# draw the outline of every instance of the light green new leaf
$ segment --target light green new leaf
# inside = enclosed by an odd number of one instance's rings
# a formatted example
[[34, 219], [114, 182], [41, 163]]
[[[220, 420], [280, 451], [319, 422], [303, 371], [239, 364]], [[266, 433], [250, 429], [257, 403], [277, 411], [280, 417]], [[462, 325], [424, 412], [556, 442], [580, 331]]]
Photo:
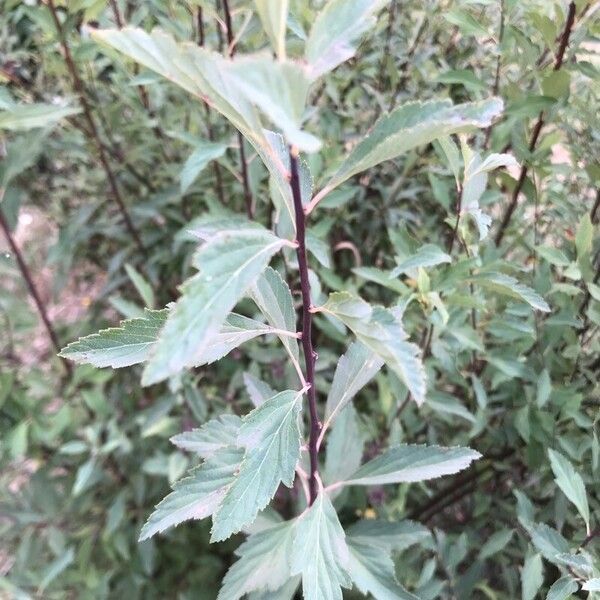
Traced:
[[555, 581], [547, 593], [546, 600], [566, 600], [580, 588], [576, 580], [570, 576], [565, 576], [556, 581]]
[[539, 554], [535, 554], [526, 558], [521, 574], [522, 590], [522, 600], [533, 600], [543, 583], [543, 568], [541, 556]]
[[249, 373], [245, 372], [243, 375], [244, 384], [247, 392], [253, 404], [257, 407], [261, 405], [270, 398], [276, 395], [276, 393], [268, 384]]
[[296, 525], [296, 531], [291, 558], [291, 574], [302, 574], [303, 600], [342, 600], [341, 587], [350, 588], [352, 584], [347, 568], [350, 557], [344, 533], [335, 510], [326, 494], [321, 492], [311, 507], [306, 510], [299, 518]]
[[205, 459], [212, 457], [216, 452], [228, 446], [236, 446], [238, 433], [242, 423], [241, 418], [236, 415], [229, 415], [225, 414], [220, 416], [205, 423], [202, 427], [173, 436], [170, 440], [173, 444], [181, 449], [193, 452]]
[[348, 566], [348, 572], [360, 592], [365, 595], [371, 594], [375, 600], [418, 600], [418, 598], [406, 590], [398, 583], [395, 573], [395, 566], [390, 554], [380, 547], [365, 543], [348, 536], [349, 559]]
[[288, 61], [277, 61], [268, 55], [239, 58], [228, 65], [227, 71], [230, 82], [247, 101], [257, 107], [278, 127], [282, 130], [287, 142], [306, 152], [317, 152], [322, 143], [314, 136], [304, 131], [300, 127], [306, 106], [310, 82], [306, 69], [301, 64]]
[[192, 470], [190, 476], [186, 477], [175, 484], [172, 492], [159, 503], [142, 529], [139, 540], [142, 541], [169, 528], [191, 519], [203, 519], [212, 514], [217, 509], [229, 487], [233, 483], [235, 475], [243, 456], [243, 450], [235, 448], [227, 447], [218, 451], [209, 459], [196, 469]]
[[439, 264], [452, 262], [451, 256], [444, 252], [437, 246], [433, 244], [425, 244], [419, 248], [415, 254], [401, 261], [392, 271], [388, 277], [393, 278], [420, 267], [424, 268], [438, 265]]
[[380, 357], [398, 376], [408, 388], [412, 396], [419, 405], [424, 401], [426, 388], [424, 367], [420, 358], [420, 350], [416, 345], [407, 341], [407, 336], [400, 322], [392, 311], [379, 306], [372, 307], [361, 299], [347, 292], [337, 292], [330, 295], [326, 304], [318, 308], [319, 311], [334, 315], [350, 328], [361, 342]]
[[290, 557], [294, 536], [294, 521], [285, 522], [252, 535], [235, 551], [239, 558], [230, 568], [225, 576], [219, 593], [218, 600], [237, 600], [252, 591], [261, 590], [275, 591], [282, 587], [291, 577], [290, 572]]
[[310, 68], [311, 77], [315, 79], [349, 59], [355, 54], [360, 37], [376, 23], [375, 15], [389, 0], [330, 0], [318, 15], [311, 29], [305, 48], [305, 56]]
[[389, 521], [370, 519], [358, 521], [347, 530], [348, 537], [365, 544], [378, 546], [387, 551], [400, 551], [419, 543], [423, 542], [431, 537], [431, 533], [428, 528], [416, 522], [408, 520], [398, 521]]
[[599, 591], [600, 593], [600, 578], [594, 578], [587, 581], [583, 584], [582, 589], [586, 591]]
[[518, 280], [503, 273], [483, 273], [472, 277], [474, 282], [484, 287], [505, 295], [527, 303], [533, 308], [545, 312], [550, 312], [551, 310], [549, 306], [544, 299], [531, 288], [518, 282]]
[[343, 485], [377, 485], [423, 481], [459, 472], [481, 457], [479, 453], [469, 448], [457, 447], [447, 447], [403, 444], [389, 449], [376, 458], [366, 463], [345, 481]]
[[163, 380], [185, 368], [197, 365], [214, 335], [218, 333], [228, 314], [267, 266], [273, 254], [288, 243], [265, 230], [239, 232], [235, 234], [224, 233], [216, 234], [197, 253], [194, 262], [200, 273], [189, 279], [181, 287], [182, 295], [169, 311], [168, 318], [150, 355], [142, 380], [142, 385], [149, 385]]
[[81, 109], [67, 106], [58, 106], [47, 104], [16, 104], [5, 110], [0, 111], [0, 130], [28, 130], [38, 128], [51, 126], [68, 116], [79, 113]]
[[122, 321], [119, 327], [106, 329], [94, 334], [81, 338], [77, 341], [70, 344], [61, 350], [60, 356], [81, 363], [88, 363], [98, 367], [105, 367], [120, 368], [140, 363], [147, 359], [149, 351], [156, 341], [160, 330], [166, 321], [169, 310], [146, 310], [144, 313], [145, 317]]
[[[268, 266], [251, 288], [251, 295], [262, 313], [272, 327], [295, 334], [296, 330], [296, 314], [294, 309], [292, 295], [289, 287], [278, 272]], [[298, 361], [299, 353], [297, 340], [293, 337], [285, 335], [280, 335], [281, 342], [290, 354]]]
[[288, 0], [255, 0], [256, 8], [264, 28], [279, 59], [284, 60], [286, 55], [285, 40], [288, 9]]
[[345, 354], [339, 359], [327, 399], [323, 429], [327, 429], [339, 413], [366, 384], [370, 381], [381, 368], [383, 361], [371, 350], [359, 342], [353, 342]]
[[453, 106], [449, 100], [429, 101], [424, 103], [413, 102], [400, 106], [391, 113], [379, 119], [369, 134], [360, 141], [320, 193], [321, 197], [352, 176], [387, 160], [392, 159], [414, 148], [444, 136], [489, 126], [494, 118], [502, 112], [503, 106], [502, 101], [496, 97], [484, 101]]
[[185, 162], [179, 176], [180, 182], [180, 192], [184, 194], [202, 171], [212, 160], [219, 158], [224, 155], [227, 149], [227, 144], [206, 141], [196, 147], [192, 153]]
[[560, 453], [550, 449], [548, 453], [550, 460], [552, 470], [554, 474], [556, 483], [565, 495], [575, 506], [584, 520], [589, 532], [590, 516], [589, 507], [584, 483], [582, 477], [575, 470], [571, 462]]
[[213, 518], [212, 541], [221, 541], [236, 533], [254, 520], [259, 511], [265, 507], [274, 495], [280, 483], [292, 487], [296, 466], [300, 456], [300, 445], [301, 439], [298, 418], [301, 408], [302, 392], [288, 390], [274, 396], [248, 414], [244, 419], [238, 435], [237, 444], [245, 448], [244, 458], [233, 483], [227, 492], [219, 509]]

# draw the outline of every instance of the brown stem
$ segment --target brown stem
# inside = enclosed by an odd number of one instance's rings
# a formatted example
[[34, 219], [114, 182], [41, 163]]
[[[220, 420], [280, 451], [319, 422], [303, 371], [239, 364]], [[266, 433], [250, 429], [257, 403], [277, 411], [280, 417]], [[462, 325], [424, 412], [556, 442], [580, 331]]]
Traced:
[[[15, 257], [17, 263], [30, 294], [33, 299], [48, 335], [57, 354], [60, 352], [61, 348], [58, 338], [34, 282], [30, 271], [18, 246], [11, 232], [7, 221], [1, 209], [0, 210], [0, 226]], [[67, 360], [61, 357], [62, 363], [68, 375], [72, 376], [72, 366]]]
[[[244, 139], [239, 129], [237, 133], [239, 148], [241, 175], [243, 186], [246, 209], [247, 215], [249, 219], [253, 219], [254, 215], [252, 194], [250, 190], [248, 175], [246, 155], [245, 154]], [[222, 0], [222, 2], [225, 18], [226, 30], [228, 45], [228, 54], [231, 59], [235, 53], [234, 36], [231, 15], [228, 0]]]
[[[520, 175], [512, 195], [511, 200], [503, 216], [500, 227], [495, 238], [495, 243], [498, 247], [502, 241], [513, 214], [517, 206], [518, 199], [527, 176], [528, 170], [528, 166], [524, 163], [521, 169]], [[576, 11], [575, 1], [571, 1], [569, 5], [568, 13], [564, 29], [559, 42], [559, 46], [556, 55], [554, 67], [554, 71], [560, 70], [563, 63], [566, 50], [574, 24]], [[544, 112], [541, 111], [533, 130], [529, 145], [529, 152], [533, 153], [536, 147], [544, 122]]]
[[71, 78], [73, 87], [78, 96], [84, 117], [97, 149], [98, 157], [107, 177], [113, 198], [125, 222], [127, 228], [139, 250], [145, 254], [145, 248], [128, 212], [120, 193], [115, 176], [109, 163], [92, 112], [91, 107], [88, 101], [83, 84], [73, 60], [72, 55], [55, 7], [54, 0], [46, 0], [63, 50], [65, 62]]
[[596, 197], [595, 202], [591, 210], [590, 215], [591, 223], [596, 224], [600, 219], [600, 188], [598, 188], [596, 192]]
[[459, 183], [457, 192], [456, 209], [456, 222], [451, 235], [448, 242], [447, 249], [447, 253], [451, 255], [458, 234], [458, 230], [462, 208], [463, 186]]
[[302, 342], [306, 374], [306, 382], [309, 387], [307, 392], [309, 405], [310, 419], [309, 453], [310, 461], [309, 492], [309, 506], [313, 503], [317, 496], [318, 490], [317, 480], [318, 472], [318, 440], [322, 425], [318, 418], [314, 372], [316, 356], [312, 343], [312, 320], [310, 286], [308, 275], [308, 267], [305, 240], [305, 228], [306, 218], [301, 198], [301, 191], [298, 170], [298, 154], [296, 149], [290, 148], [290, 182], [294, 204], [296, 225], [297, 253], [301, 286], [302, 304]]

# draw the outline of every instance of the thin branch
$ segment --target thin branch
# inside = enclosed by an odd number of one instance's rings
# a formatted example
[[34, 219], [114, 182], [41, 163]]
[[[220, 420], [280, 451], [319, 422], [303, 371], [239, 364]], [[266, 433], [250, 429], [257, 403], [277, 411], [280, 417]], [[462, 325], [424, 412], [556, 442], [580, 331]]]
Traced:
[[[497, 96], [499, 91], [500, 81], [500, 75], [502, 60], [502, 55], [500, 47], [497, 58], [494, 82], [492, 89], [492, 96]], [[498, 39], [498, 46], [501, 46], [503, 41], [505, 26], [505, 0], [500, 0], [500, 21]], [[486, 130], [484, 144], [484, 148], [488, 149], [491, 138], [491, 134], [493, 129], [494, 123], [491, 123]]]
[[[10, 228], [2, 211], [0, 208], [0, 226], [15, 257], [18, 266], [20, 270], [29, 292], [35, 304], [44, 326], [52, 344], [57, 354], [60, 352], [61, 348], [57, 335], [51, 322], [34, 282], [28, 266], [10, 230]], [[65, 369], [68, 376], [72, 376], [72, 366], [69, 361], [61, 357], [61, 361]]]
[[63, 50], [65, 62], [71, 78], [73, 87], [78, 96], [83, 115], [96, 146], [99, 159], [107, 177], [113, 198], [125, 222], [127, 228], [139, 250], [145, 254], [146, 250], [128, 212], [120, 193], [115, 176], [111, 168], [92, 113], [91, 107], [88, 101], [83, 84], [76, 67], [53, 0], [46, 0]]
[[448, 242], [447, 249], [447, 253], [451, 255], [458, 233], [458, 229], [462, 210], [463, 188], [462, 184], [459, 184], [457, 189], [456, 210], [456, 222], [451, 235]]
[[306, 381], [309, 387], [307, 392], [310, 416], [309, 456], [310, 460], [309, 493], [310, 493], [309, 506], [313, 503], [317, 496], [318, 490], [318, 442], [321, 429], [321, 424], [318, 417], [315, 382], [315, 366], [316, 356], [312, 343], [312, 323], [311, 300], [306, 247], [305, 242], [305, 231], [306, 219], [302, 203], [298, 163], [298, 151], [294, 148], [290, 148], [290, 184], [294, 203], [297, 241], [298, 245], [296, 252], [298, 261], [301, 287], [302, 303], [302, 342], [306, 374]]
[[[517, 206], [519, 196], [527, 177], [528, 171], [527, 163], [523, 163], [519, 177], [512, 194], [511, 200], [506, 210], [502, 219], [501, 224], [495, 238], [495, 243], [498, 247], [502, 241], [513, 214]], [[576, 9], [575, 2], [571, 1], [569, 5], [568, 13], [564, 29], [560, 39], [558, 50], [555, 58], [554, 71], [560, 70], [563, 63], [566, 50], [575, 21]], [[544, 112], [541, 110], [533, 130], [529, 144], [529, 152], [534, 153], [544, 122]]]

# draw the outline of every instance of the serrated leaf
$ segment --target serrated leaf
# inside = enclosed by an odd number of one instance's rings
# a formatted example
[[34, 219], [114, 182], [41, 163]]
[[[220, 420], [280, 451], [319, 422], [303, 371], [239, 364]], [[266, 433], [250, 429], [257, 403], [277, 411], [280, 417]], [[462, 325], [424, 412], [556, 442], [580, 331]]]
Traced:
[[266, 590], [275, 591], [282, 587], [290, 578], [290, 558], [294, 536], [294, 522], [290, 521], [272, 527], [250, 536], [236, 551], [239, 558], [228, 571], [223, 580], [222, 586], [219, 593], [218, 600], [237, 600], [250, 592], [258, 590]]
[[249, 594], [248, 600], [292, 600], [295, 598], [296, 592], [300, 584], [300, 577], [295, 576], [280, 588], [274, 591], [256, 591]]
[[355, 522], [346, 532], [348, 537], [366, 544], [378, 546], [388, 551], [400, 551], [431, 538], [431, 533], [428, 528], [421, 524], [410, 520], [396, 521], [388, 521], [372, 519], [366, 519]]
[[186, 477], [175, 484], [172, 492], [159, 503], [142, 529], [139, 540], [142, 541], [169, 528], [191, 519], [203, 519], [214, 513], [234, 480], [236, 472], [243, 457], [243, 451], [237, 448], [227, 447], [216, 452], [213, 456], [191, 472], [190, 476]]
[[228, 446], [236, 446], [237, 438], [242, 422], [241, 418], [236, 415], [222, 415], [205, 423], [202, 427], [173, 436], [170, 440], [174, 445], [183, 450], [193, 452], [205, 459], [212, 457], [216, 452]]
[[287, 390], [274, 396], [248, 414], [244, 419], [238, 435], [237, 445], [245, 448], [244, 458], [232, 485], [228, 490], [218, 511], [213, 518], [212, 541], [220, 541], [239, 531], [254, 520], [259, 511], [265, 507], [274, 495], [280, 482], [290, 488], [294, 482], [295, 470], [300, 454], [300, 432], [298, 420], [303, 392]]
[[286, 27], [288, 12], [288, 0], [255, 0], [256, 8], [264, 28], [279, 59], [285, 59], [286, 52], [285, 47], [285, 41]]
[[550, 460], [552, 470], [554, 474], [556, 483], [565, 495], [575, 506], [584, 520], [589, 532], [590, 515], [585, 486], [582, 477], [575, 470], [572, 464], [560, 453], [550, 449], [548, 453]]
[[200, 273], [189, 279], [181, 286], [182, 296], [170, 309], [167, 320], [151, 353], [142, 378], [142, 385], [149, 385], [163, 380], [200, 361], [213, 336], [218, 333], [228, 314], [268, 265], [271, 257], [287, 243], [266, 230], [237, 232], [234, 236], [228, 233], [215, 234], [199, 251], [194, 262]]
[[482, 457], [479, 453], [469, 448], [416, 445], [403, 444], [389, 449], [379, 456], [363, 465], [346, 481], [343, 485], [377, 485], [423, 481], [459, 472], [470, 466], [471, 462]]
[[153, 310], [155, 299], [151, 284], [130, 264], [125, 264], [124, 266], [127, 274], [145, 304], [146, 308]]
[[218, 143], [216, 142], [204, 141], [195, 148], [185, 162], [179, 175], [181, 194], [185, 194], [198, 176], [211, 161], [223, 156], [227, 149], [227, 144]]
[[359, 591], [364, 595], [371, 594], [375, 600], [418, 600], [418, 598], [406, 590], [398, 583], [395, 573], [395, 566], [390, 554], [381, 548], [348, 537], [349, 558], [348, 565], [348, 572]]
[[434, 266], [444, 263], [449, 263], [452, 261], [451, 257], [437, 246], [433, 244], [425, 244], [419, 248], [415, 254], [402, 260], [392, 271], [389, 276], [393, 278], [418, 268], [422, 268]]
[[88, 363], [98, 367], [106, 367], [119, 368], [141, 363], [147, 359], [149, 351], [156, 341], [160, 330], [166, 321], [169, 309], [157, 310], [145, 310], [144, 312], [144, 318], [139, 318], [123, 321], [118, 328], [106, 329], [94, 334], [81, 338], [62, 349], [60, 356], [81, 363]]
[[[293, 304], [293, 300], [290, 289], [279, 273], [270, 267], [267, 268], [252, 286], [251, 295], [264, 316], [272, 327], [295, 334], [296, 330], [296, 315]], [[291, 336], [280, 335], [281, 341], [291, 355], [298, 361], [299, 353], [297, 340]]]
[[54, 125], [64, 118], [82, 112], [76, 107], [49, 105], [51, 104], [14, 104], [6, 110], [0, 110], [0, 130], [23, 131], [37, 128], [48, 127]]
[[321, 492], [312, 505], [299, 518], [296, 525], [296, 531], [291, 558], [291, 572], [302, 576], [303, 596], [305, 600], [342, 600], [341, 587], [351, 588], [351, 579], [347, 571], [349, 553], [344, 533], [335, 510], [326, 494]]
[[353, 342], [347, 351], [339, 360], [327, 399], [323, 428], [326, 429], [335, 418], [361, 389], [371, 380], [380, 369], [383, 364], [383, 360], [376, 356], [375, 353], [359, 342]]
[[407, 341], [407, 336], [400, 322], [392, 311], [379, 306], [372, 307], [364, 301], [347, 292], [338, 292], [330, 295], [327, 303], [317, 310], [334, 315], [350, 328], [361, 342], [380, 357], [400, 378], [406, 385], [417, 404], [421, 404], [425, 397], [425, 373], [420, 357], [420, 350], [416, 345]]
[[243, 375], [244, 384], [252, 402], [256, 407], [260, 406], [267, 400], [277, 394], [267, 383], [255, 377], [249, 373], [245, 372]]
[[350, 58], [355, 54], [360, 37], [375, 24], [376, 20], [374, 16], [389, 0], [330, 0], [316, 17], [310, 32], [305, 48], [305, 56], [310, 68], [311, 77], [315, 79], [336, 67]]
[[542, 523], [538, 524], [532, 524], [526, 528], [536, 549], [548, 560], [555, 563], [557, 562], [556, 557], [560, 554], [569, 552], [569, 545], [566, 539], [555, 529], [545, 524]]
[[374, 126], [371, 132], [355, 147], [327, 184], [321, 194], [330, 191], [352, 176], [387, 160], [392, 159], [414, 148], [444, 136], [489, 126], [494, 118], [502, 112], [503, 104], [497, 97], [480, 102], [452, 106], [451, 101], [443, 100], [430, 101], [423, 103], [413, 102], [400, 106], [391, 113], [382, 117]]
[[555, 581], [547, 593], [546, 600], [566, 600], [579, 589], [579, 587], [575, 579], [570, 576], [565, 576], [556, 581]]
[[484, 287], [505, 295], [527, 303], [533, 308], [545, 312], [550, 312], [551, 310], [549, 306], [541, 296], [531, 288], [518, 282], [518, 280], [503, 273], [483, 273], [472, 277], [474, 282]]
[[535, 597], [543, 582], [543, 567], [541, 557], [539, 554], [535, 554], [526, 558], [523, 568], [521, 572], [522, 592], [521, 596], [523, 600], [533, 600]]

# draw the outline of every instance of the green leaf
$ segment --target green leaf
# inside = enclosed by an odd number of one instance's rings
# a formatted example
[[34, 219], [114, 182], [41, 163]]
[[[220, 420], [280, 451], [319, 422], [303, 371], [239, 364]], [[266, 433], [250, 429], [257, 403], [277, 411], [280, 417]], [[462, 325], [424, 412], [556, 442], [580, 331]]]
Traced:
[[372, 28], [376, 21], [375, 15], [389, 0], [330, 0], [320, 12], [316, 18], [310, 32], [305, 48], [305, 58], [309, 65], [311, 77], [315, 79], [332, 70], [355, 55], [359, 39], [368, 29]]
[[587, 581], [583, 584], [582, 589], [586, 591], [600, 591], [600, 578], [594, 578]]
[[577, 255], [579, 259], [583, 259], [591, 253], [593, 241], [593, 226], [589, 214], [586, 213], [582, 218], [578, 226], [575, 239], [575, 244], [577, 251]]
[[355, 341], [350, 346], [348, 350], [339, 360], [329, 392], [327, 399], [323, 429], [327, 429], [331, 423], [336, 417], [360, 390], [372, 379], [382, 366], [383, 361], [364, 345]]
[[545, 300], [531, 288], [518, 282], [518, 280], [503, 273], [492, 273], [482, 273], [471, 278], [474, 282], [484, 287], [496, 292], [527, 303], [533, 308], [545, 312], [550, 312], [551, 310]]
[[204, 141], [195, 148], [184, 164], [179, 176], [180, 182], [180, 192], [184, 195], [198, 176], [211, 161], [223, 156], [227, 149], [227, 144], [214, 142]]
[[320, 194], [324, 195], [352, 176], [385, 161], [397, 157], [418, 146], [429, 143], [438, 138], [489, 126], [494, 118], [502, 112], [503, 106], [502, 101], [496, 97], [481, 102], [469, 103], [452, 106], [452, 102], [445, 100], [428, 101], [424, 103], [414, 102], [405, 104], [379, 119], [369, 134], [360, 141], [336, 172]]
[[288, 12], [288, 0], [255, 0], [256, 8], [264, 28], [269, 38], [278, 58], [281, 60], [285, 59], [286, 52], [285, 43], [286, 27]]
[[321, 146], [320, 140], [300, 128], [306, 105], [310, 83], [307, 72], [303, 65], [289, 61], [278, 61], [267, 55], [238, 58], [228, 65], [228, 77], [235, 88], [246, 100], [260, 109], [275, 125], [281, 129], [288, 143], [297, 146], [301, 151], [316, 152]]
[[169, 528], [188, 520], [206, 518], [215, 512], [232, 483], [243, 456], [243, 450], [235, 448], [227, 447], [218, 451], [210, 458], [197, 468], [191, 471], [189, 476], [176, 483], [173, 487], [173, 491], [159, 503], [141, 530], [139, 541], [147, 539]]
[[543, 78], [541, 85], [544, 96], [552, 97], [557, 99], [568, 96], [569, 93], [571, 77], [569, 72], [563, 69], [559, 70], [553, 70]]
[[298, 420], [303, 392], [298, 392], [289, 390], [280, 393], [266, 401], [247, 415], [244, 419], [238, 435], [237, 444], [245, 448], [244, 458], [233, 483], [227, 492], [219, 509], [213, 518], [213, 524], [211, 541], [221, 541], [240, 530], [254, 520], [259, 511], [265, 507], [274, 495], [280, 483], [290, 488], [293, 484], [295, 471], [300, 455], [300, 433]]
[[532, 524], [526, 528], [536, 549], [548, 560], [556, 564], [557, 562], [556, 557], [560, 554], [569, 553], [569, 545], [566, 539], [555, 529], [545, 524], [542, 523], [538, 524]]
[[549, 448], [548, 453], [550, 460], [552, 470], [554, 474], [556, 483], [565, 495], [575, 506], [584, 520], [589, 532], [590, 515], [585, 486], [582, 477], [575, 470], [570, 461], [561, 454]]
[[579, 587], [576, 580], [569, 576], [562, 576], [559, 580], [555, 581], [549, 590], [545, 600], [566, 600], [571, 597], [571, 595], [578, 591]]
[[272, 591], [264, 591], [258, 592], [256, 591], [249, 594], [248, 600], [293, 600], [296, 596], [296, 592], [300, 583], [300, 577], [297, 576], [292, 578], [278, 590]]
[[511, 540], [513, 536], [514, 530], [510, 529], [503, 529], [492, 534], [480, 549], [478, 557], [480, 560], [484, 560], [494, 555], [504, 549]]
[[119, 327], [106, 329], [73, 342], [61, 350], [60, 356], [81, 363], [88, 363], [98, 367], [106, 367], [119, 368], [137, 364], [146, 360], [150, 350], [156, 341], [160, 330], [166, 321], [169, 310], [146, 310], [144, 312], [145, 317], [122, 321]]
[[249, 373], [245, 372], [243, 375], [244, 384], [252, 402], [256, 407], [260, 406], [267, 400], [277, 393], [265, 382], [255, 377]]
[[198, 251], [194, 262], [200, 273], [189, 279], [182, 286], [182, 296], [170, 309], [167, 320], [151, 353], [142, 380], [142, 385], [149, 385], [163, 380], [187, 367], [195, 366], [201, 359], [212, 338], [220, 329], [228, 314], [267, 266], [272, 256], [287, 243], [266, 230], [246, 230], [235, 234], [223, 233], [216, 234]]
[[[295, 334], [296, 330], [296, 316], [291, 292], [288, 286], [279, 273], [270, 267], [267, 268], [251, 288], [251, 295], [262, 313], [272, 327]], [[293, 337], [285, 335], [280, 335], [281, 342], [290, 354], [298, 361], [299, 353], [297, 340]]]
[[419, 248], [415, 254], [402, 260], [392, 271], [389, 275], [392, 279], [415, 269], [434, 266], [444, 263], [449, 263], [452, 261], [451, 257], [437, 246], [433, 244], [425, 244]]
[[389, 449], [379, 456], [363, 465], [347, 480], [342, 484], [347, 485], [378, 485], [411, 482], [424, 481], [447, 475], [456, 473], [468, 467], [472, 461], [479, 459], [481, 455], [477, 452], [469, 448], [455, 447], [447, 447], [403, 444]]
[[148, 309], [153, 309], [155, 301], [154, 293], [150, 284], [133, 266], [127, 263], [125, 266], [126, 273], [136, 289]]
[[[0, 163], [0, 189], [7, 188], [10, 181], [35, 164], [44, 146], [45, 141], [49, 134], [48, 129], [40, 129], [21, 135], [10, 143], [7, 147]], [[6, 194], [0, 192], [0, 204]]]
[[65, 117], [82, 112], [79, 108], [64, 106], [58, 106], [46, 104], [14, 104], [6, 110], [0, 111], [0, 130], [27, 130], [55, 125], [57, 123]]
[[522, 600], [533, 600], [537, 594], [538, 591], [543, 583], [543, 567], [541, 557], [539, 554], [535, 554], [526, 558], [521, 574], [522, 588]]
[[420, 351], [417, 346], [407, 341], [407, 336], [400, 322], [392, 311], [378, 306], [372, 307], [364, 301], [347, 292], [338, 292], [330, 295], [327, 303], [317, 310], [334, 315], [353, 331], [360, 341], [384, 360], [388, 367], [394, 371], [406, 385], [416, 402], [420, 404], [425, 400], [425, 373], [420, 357]]
[[395, 573], [395, 566], [390, 554], [381, 548], [348, 537], [349, 559], [347, 568], [352, 579], [360, 592], [365, 595], [370, 594], [377, 600], [418, 600], [418, 598], [406, 590], [398, 583]]
[[216, 452], [228, 446], [235, 446], [237, 442], [237, 438], [242, 422], [241, 418], [236, 415], [222, 415], [205, 423], [202, 427], [173, 436], [170, 440], [174, 445], [181, 449], [192, 452], [205, 459], [211, 458]]
[[388, 551], [400, 551], [431, 538], [431, 532], [425, 526], [410, 520], [396, 521], [389, 521], [370, 519], [366, 519], [355, 522], [347, 531], [348, 537], [359, 542], [371, 545], [379, 546]]
[[240, 558], [229, 569], [223, 580], [218, 600], [237, 600], [250, 592], [258, 590], [265, 590], [276, 591], [291, 579], [289, 557], [292, 552], [294, 536], [294, 522], [290, 521], [272, 527], [250, 536], [235, 552]]
[[446, 20], [450, 23], [457, 26], [464, 34], [468, 35], [488, 37], [489, 33], [487, 29], [476, 19], [471, 14], [464, 10], [454, 9], [449, 11], [445, 11], [443, 15]]
[[344, 532], [341, 526], [336, 512], [326, 494], [321, 492], [312, 505], [298, 518], [295, 537], [291, 557], [291, 574], [302, 574], [303, 600], [342, 600], [341, 587], [351, 588], [351, 579], [347, 571], [347, 566], [350, 558]]

